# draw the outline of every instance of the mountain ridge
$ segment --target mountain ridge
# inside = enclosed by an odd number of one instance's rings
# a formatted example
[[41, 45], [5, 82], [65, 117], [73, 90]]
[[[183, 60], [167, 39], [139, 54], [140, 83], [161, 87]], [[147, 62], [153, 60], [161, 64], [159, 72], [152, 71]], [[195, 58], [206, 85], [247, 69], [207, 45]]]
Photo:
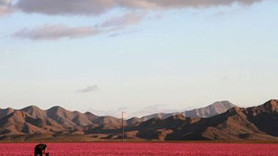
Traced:
[[210, 117], [215, 115], [220, 114], [224, 112], [233, 107], [236, 107], [236, 105], [226, 100], [222, 101], [217, 101], [207, 106], [184, 111], [183, 112], [167, 113], [157, 113], [141, 117], [141, 120], [145, 121], [150, 119], [156, 117], [163, 119], [165, 119], [171, 116], [178, 114], [182, 114], [185, 116], [193, 118], [205, 118]]
[[[162, 141], [169, 140], [230, 140], [238, 141], [249, 140], [278, 140], [278, 100], [272, 99], [259, 106], [245, 108], [241, 108], [232, 104], [228, 101], [216, 102], [206, 107], [197, 109], [189, 110], [196, 113], [193, 115], [200, 115], [191, 117], [185, 113], [176, 113], [164, 118], [159, 117], [155, 117], [144, 121], [142, 118], [135, 117], [124, 120], [110, 116], [98, 116], [90, 112], [81, 113], [77, 111], [70, 111], [59, 106], [55, 106], [45, 110], [33, 105], [18, 110], [13, 108], [0, 109], [0, 141], [21, 139], [24, 140], [37, 139], [32, 137], [39, 134], [41, 139], [54, 139], [67, 140], [70, 138], [74, 140], [80, 140], [81, 138], [88, 141], [107, 140], [116, 140], [122, 138], [122, 125], [126, 126], [124, 135], [126, 139], [141, 140], [158, 140]], [[223, 112], [226, 108], [227, 110]]]

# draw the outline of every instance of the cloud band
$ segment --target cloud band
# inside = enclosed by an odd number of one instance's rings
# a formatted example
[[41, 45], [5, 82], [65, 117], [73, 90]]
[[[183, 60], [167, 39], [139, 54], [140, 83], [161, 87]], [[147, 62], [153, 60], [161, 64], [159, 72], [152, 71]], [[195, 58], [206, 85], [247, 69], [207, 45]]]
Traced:
[[237, 3], [249, 5], [263, 0], [20, 0], [15, 6], [22, 11], [28, 13], [38, 13], [52, 15], [95, 15], [102, 14], [108, 11], [112, 10], [116, 8], [135, 9], [140, 9], [151, 10], [162, 9], [185, 8], [191, 7], [192, 8], [202, 8], [216, 6], [225, 6], [230, 5], [234, 3]]

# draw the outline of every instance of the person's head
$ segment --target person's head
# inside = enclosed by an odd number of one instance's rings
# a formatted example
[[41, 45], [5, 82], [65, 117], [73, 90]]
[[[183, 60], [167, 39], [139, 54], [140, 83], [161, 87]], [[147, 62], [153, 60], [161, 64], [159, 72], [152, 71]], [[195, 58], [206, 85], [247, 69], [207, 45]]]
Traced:
[[40, 156], [41, 156], [46, 153], [47, 145], [45, 144], [37, 144], [35, 147], [34, 152], [35, 156], [39, 155]]

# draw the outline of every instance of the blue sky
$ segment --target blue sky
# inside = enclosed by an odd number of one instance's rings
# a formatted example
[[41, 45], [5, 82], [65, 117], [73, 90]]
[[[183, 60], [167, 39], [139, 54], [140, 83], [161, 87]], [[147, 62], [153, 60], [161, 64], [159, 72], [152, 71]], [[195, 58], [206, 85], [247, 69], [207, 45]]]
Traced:
[[[30, 105], [36, 105], [46, 110], [55, 105], [60, 105], [71, 110], [90, 111], [97, 114], [120, 115], [121, 110], [137, 116], [159, 111], [174, 111], [205, 106], [219, 100], [227, 100], [244, 107], [258, 105], [272, 98], [277, 98], [277, 89], [278, 28], [278, 2], [274, 0], [223, 0], [169, 1], [165, 0], [155, 1], [144, 0], [140, 1], [114, 0], [101, 1], [95, 0], [82, 0], [78, 6], [74, 0], [61, 0], [58, 5], [56, 0], [20, 0], [16, 1], [0, 0], [0, 100], [1, 108], [9, 107], [20, 108]], [[49, 6], [43, 3], [48, 2]]]

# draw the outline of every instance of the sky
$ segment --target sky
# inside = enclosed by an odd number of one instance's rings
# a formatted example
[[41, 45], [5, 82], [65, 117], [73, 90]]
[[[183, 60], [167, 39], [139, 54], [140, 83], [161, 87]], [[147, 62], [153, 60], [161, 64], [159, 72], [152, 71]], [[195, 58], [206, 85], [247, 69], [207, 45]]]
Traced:
[[273, 98], [277, 98], [278, 78], [277, 68], [278, 64], [278, 0], [272, 0], [58, 0], [0, 0], [0, 109], [9, 107], [20, 109], [33, 104], [43, 109], [59, 105], [69, 110], [90, 111], [98, 115], [107, 115], [120, 116], [123, 110], [130, 116], [140, 116], [157, 112], [170, 112], [179, 111], [206, 106], [216, 101], [227, 100], [242, 107], [259, 105]]

